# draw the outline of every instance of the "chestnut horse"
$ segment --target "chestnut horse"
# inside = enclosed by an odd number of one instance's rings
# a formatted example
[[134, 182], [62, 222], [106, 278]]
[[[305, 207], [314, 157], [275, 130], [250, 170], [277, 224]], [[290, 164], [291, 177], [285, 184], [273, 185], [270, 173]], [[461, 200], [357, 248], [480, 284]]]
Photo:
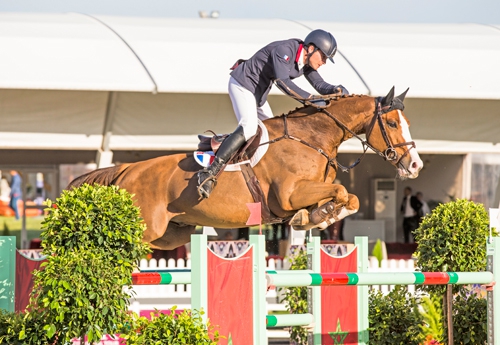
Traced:
[[[310, 105], [264, 121], [270, 140], [267, 152], [253, 169], [258, 180], [269, 210], [278, 218], [289, 220], [296, 229], [324, 228], [336, 221], [359, 210], [359, 202], [356, 196], [348, 193], [344, 186], [333, 183], [339, 165], [335, 158], [340, 143], [354, 136], [361, 140], [365, 151], [370, 148], [394, 165], [400, 178], [416, 178], [423, 165], [409, 133], [409, 123], [403, 112], [403, 102], [406, 92], [395, 98], [393, 87], [387, 96], [374, 98], [366, 95], [356, 95], [332, 97], [326, 107], [320, 108]], [[98, 169], [74, 179], [68, 187], [76, 187], [84, 184], [117, 185], [132, 194], [147, 226], [143, 239], [157, 249], [173, 249], [188, 242], [197, 225], [225, 228], [238, 228], [245, 227], [250, 214], [245, 204], [255, 202], [241, 172], [223, 172], [219, 177], [217, 186], [208, 198], [200, 201], [198, 197], [196, 173], [201, 168], [195, 161], [192, 154], [176, 154], [113, 167]], [[360, 133], [366, 135], [366, 140], [359, 138]]]

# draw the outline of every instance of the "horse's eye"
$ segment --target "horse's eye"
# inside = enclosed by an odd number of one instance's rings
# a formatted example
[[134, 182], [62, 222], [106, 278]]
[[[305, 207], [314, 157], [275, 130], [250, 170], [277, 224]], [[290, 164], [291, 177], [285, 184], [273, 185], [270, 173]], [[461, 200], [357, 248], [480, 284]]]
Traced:
[[397, 123], [395, 122], [390, 121], [386, 123], [388, 124], [388, 126], [395, 129], [396, 127], [397, 129]]

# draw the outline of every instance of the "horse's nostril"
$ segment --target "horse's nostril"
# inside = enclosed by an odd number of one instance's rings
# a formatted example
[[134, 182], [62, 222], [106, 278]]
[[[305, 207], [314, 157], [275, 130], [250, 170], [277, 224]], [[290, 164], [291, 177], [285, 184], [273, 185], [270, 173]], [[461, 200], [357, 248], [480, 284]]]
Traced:
[[416, 170], [417, 170], [417, 171], [421, 169], [421, 166], [417, 163], [419, 162], [414, 161], [413, 163], [412, 161], [411, 168]]

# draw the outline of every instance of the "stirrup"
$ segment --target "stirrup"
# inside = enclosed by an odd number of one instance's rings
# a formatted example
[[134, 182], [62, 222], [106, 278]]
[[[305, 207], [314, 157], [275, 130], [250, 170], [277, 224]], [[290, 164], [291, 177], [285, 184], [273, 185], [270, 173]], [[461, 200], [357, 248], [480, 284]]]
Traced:
[[[206, 199], [204, 198], [209, 198], [210, 193], [212, 192], [215, 187], [217, 183], [217, 179], [215, 176], [211, 175], [201, 182], [200, 181], [197, 190], [198, 194], [200, 198], [199, 200]], [[212, 184], [212, 185], [208, 184], [211, 180]], [[208, 190], [204, 189], [205, 186]]]

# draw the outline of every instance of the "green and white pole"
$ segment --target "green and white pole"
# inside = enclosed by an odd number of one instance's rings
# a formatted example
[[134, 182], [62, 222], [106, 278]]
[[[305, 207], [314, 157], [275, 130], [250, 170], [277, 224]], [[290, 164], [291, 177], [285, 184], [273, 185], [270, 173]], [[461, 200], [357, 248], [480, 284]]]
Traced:
[[253, 332], [254, 344], [258, 345], [261, 344], [267, 344], [268, 340], [266, 331], [267, 323], [266, 294], [267, 288], [266, 272], [265, 249], [265, 239], [264, 235], [250, 235], [250, 245], [253, 246], [253, 305]]
[[207, 235], [200, 234], [202, 235], [192, 235], [191, 238], [191, 308], [199, 311], [202, 309], [205, 313], [201, 316], [205, 324], [208, 318], [207, 313], [208, 315], [208, 280], [207, 257], [208, 259]]
[[489, 237], [487, 245], [487, 270], [493, 273], [493, 281], [499, 282], [499, 286], [494, 286], [493, 291], [487, 291], [487, 345], [500, 345], [500, 267], [500, 254], [499, 250], [500, 246], [500, 237]]
[[[358, 344], [369, 344], [369, 307], [368, 286], [357, 286], [358, 298], [357, 306], [358, 310]], [[365, 237], [355, 237], [355, 245], [357, 248], [357, 268], [358, 272], [363, 273], [368, 272], [369, 265], [368, 256], [368, 237], [364, 236]]]
[[325, 273], [282, 274], [267, 276], [268, 285], [272, 285], [278, 287], [291, 287], [344, 286], [349, 285], [353, 286], [388, 285], [454, 285], [477, 284], [491, 284], [494, 280], [494, 275], [490, 272], [386, 272], [364, 272], [359, 273], [355, 272], [329, 272]]
[[0, 309], [3, 309], [8, 312], [15, 312], [15, 291], [16, 269], [16, 236], [2, 236], [0, 239]]
[[[316, 286], [308, 289], [308, 312], [314, 316], [314, 323], [313, 332], [310, 339], [308, 339], [308, 343], [316, 345], [322, 343], [322, 328], [321, 317], [322, 313], [321, 292], [321, 286]], [[321, 272], [321, 259], [320, 252], [321, 248], [320, 241], [320, 237], [314, 236], [316, 237], [310, 237], [310, 242], [307, 243], [308, 270], [315, 272]]]
[[303, 326], [307, 326], [312, 324], [314, 320], [313, 314], [279, 314], [275, 315], [266, 315], [267, 323], [267, 327], [282, 327]]

